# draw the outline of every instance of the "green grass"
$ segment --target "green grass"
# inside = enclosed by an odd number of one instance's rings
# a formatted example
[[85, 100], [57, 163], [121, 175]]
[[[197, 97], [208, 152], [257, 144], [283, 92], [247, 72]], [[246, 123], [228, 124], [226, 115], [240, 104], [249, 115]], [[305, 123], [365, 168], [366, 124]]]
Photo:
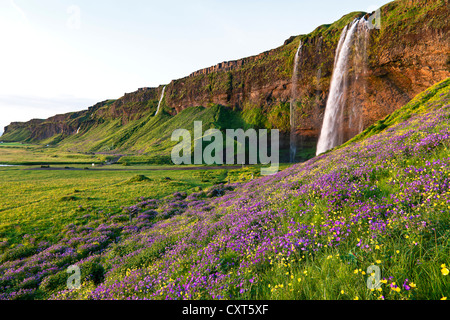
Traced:
[[0, 145], [0, 164], [23, 165], [59, 164], [87, 164], [105, 162], [101, 155], [87, 154], [64, 151], [50, 147], [43, 146], [41, 145], [21, 143], [5, 143]]
[[58, 151], [79, 153], [84, 152], [125, 152], [131, 155], [141, 155], [153, 156], [157, 155], [170, 156], [170, 151], [176, 143], [171, 141], [171, 135], [174, 130], [183, 128], [189, 130], [192, 134], [193, 128], [193, 121], [202, 121], [204, 130], [211, 128], [228, 129], [249, 127], [238, 112], [235, 112], [222, 106], [215, 105], [209, 108], [199, 107], [192, 107], [184, 110], [172, 117], [161, 111], [156, 117], [152, 114], [137, 120], [133, 120], [122, 126], [121, 120], [106, 120], [103, 122], [94, 124], [85, 132], [80, 132], [80, 134], [67, 136], [62, 139], [51, 138], [40, 142], [40, 145], [52, 144], [52, 141], [59, 140], [56, 147]]
[[[217, 183], [245, 181], [259, 176], [259, 166], [247, 167], [241, 169], [227, 170], [227, 165], [221, 170], [173, 170], [176, 166], [152, 166], [148, 165], [132, 166], [112, 165], [104, 168], [109, 169], [121, 169], [116, 171], [100, 171], [82, 164], [70, 164], [70, 168], [89, 168], [89, 170], [37, 170], [41, 167], [0, 167], [0, 181], [8, 181], [8, 188], [0, 188], [0, 240], [7, 240], [11, 243], [21, 243], [23, 234], [33, 234], [39, 239], [53, 242], [57, 239], [62, 227], [71, 223], [86, 223], [93, 219], [102, 219], [111, 214], [121, 212], [121, 207], [133, 205], [138, 197], [162, 198], [178, 191], [194, 192], [199, 188], [205, 189]], [[149, 172], [149, 169], [164, 169]], [[91, 215], [89, 219], [82, 218], [87, 215]], [[98, 214], [99, 210], [103, 212], [103, 216]], [[285, 168], [289, 164], [285, 164], [280, 167]], [[49, 167], [64, 167], [53, 165]]]
[[[273, 128], [283, 127], [283, 123], [288, 122], [289, 116], [289, 104], [284, 103], [270, 110], [268, 114], [263, 114], [259, 108], [254, 108], [250, 110], [236, 111], [221, 105], [213, 105], [207, 108], [201, 106], [187, 108], [173, 117], [163, 112], [155, 116], [151, 115], [137, 120], [133, 120], [122, 126], [120, 119], [110, 120], [93, 124], [88, 130], [72, 135], [67, 136], [57, 135], [34, 144], [24, 144], [25, 148], [18, 143], [5, 143], [3, 147], [0, 146], [0, 164], [43, 164], [100, 163], [114, 158], [113, 154], [119, 154], [126, 155], [118, 161], [124, 165], [135, 164], [145, 164], [164, 165], [171, 164], [171, 150], [179, 142], [171, 141], [171, 135], [177, 129], [187, 129], [193, 138], [193, 121], [201, 121], [203, 126], [203, 132], [211, 128], [217, 128], [225, 135], [225, 129]], [[259, 113], [255, 115], [251, 114], [252, 110]]]
[[[57, 238], [62, 226], [80, 221], [81, 217], [94, 212], [93, 220], [97, 218], [96, 212], [103, 210], [105, 215], [121, 211], [121, 207], [134, 204], [137, 198], [141, 196], [159, 198], [166, 196], [176, 191], [186, 191], [198, 187], [207, 188], [211, 183], [199, 181], [195, 175], [197, 171], [174, 171], [170, 170], [158, 171], [96, 171], [92, 170], [72, 171], [56, 171], [26, 170], [15, 167], [0, 168], [0, 181], [8, 181], [8, 188], [1, 188], [0, 193], [1, 200], [0, 207], [0, 239], [4, 238], [13, 243], [20, 243], [22, 234], [35, 234], [38, 238], [53, 241]], [[152, 179], [135, 179], [139, 175], [144, 175]], [[167, 176], [171, 180], [164, 180]]]
[[[280, 174], [280, 182], [261, 179], [262, 183], [250, 185], [252, 196], [244, 199], [249, 206], [268, 200], [263, 210], [285, 212], [270, 219], [257, 217], [246, 227], [262, 231], [266, 230], [287, 235], [294, 222], [317, 227], [315, 235], [321, 244], [325, 244], [334, 236], [330, 227], [334, 219], [345, 220], [351, 231], [339, 245], [334, 247], [321, 246], [317, 251], [311, 250], [307, 252], [286, 248], [272, 248], [264, 258], [244, 267], [239, 267], [252, 252], [241, 253], [227, 249], [219, 250], [217, 268], [230, 276], [230, 284], [244, 283], [242, 293], [234, 284], [226, 293], [237, 299], [438, 299], [450, 295], [450, 277], [443, 275], [441, 264], [449, 264], [450, 240], [450, 215], [447, 190], [408, 193], [405, 189], [417, 179], [417, 175], [406, 173], [407, 167], [424, 168], [430, 171], [437, 188], [448, 180], [449, 170], [435, 167], [431, 171], [427, 163], [437, 159], [448, 161], [450, 155], [447, 141], [429, 151], [412, 154], [388, 154], [381, 160], [375, 160], [379, 153], [370, 153], [364, 148], [369, 144], [380, 145], [371, 140], [333, 151], [338, 155], [332, 160], [322, 157], [298, 166], [287, 175]], [[32, 255], [33, 246], [27, 246], [25, 234], [56, 244], [69, 224], [89, 226], [106, 222], [109, 216], [124, 212], [123, 206], [135, 205], [140, 197], [160, 199], [177, 191], [196, 192], [219, 183], [245, 181], [258, 177], [258, 166], [236, 169], [176, 171], [174, 166], [135, 165], [125, 166], [118, 164], [107, 167], [118, 171], [82, 170], [25, 170], [21, 167], [0, 168], [0, 180], [8, 182], [8, 188], [0, 188], [0, 241], [3, 245], [1, 259], [8, 261]], [[124, 279], [132, 272], [138, 272], [132, 288], [155, 267], [155, 275], [161, 274], [166, 249], [196, 232], [232, 215], [244, 213], [247, 207], [240, 207], [240, 202], [225, 198], [223, 205], [210, 215], [206, 213], [201, 217], [191, 213], [170, 218], [162, 224], [161, 229], [148, 229], [149, 235], [154, 232], [165, 236], [148, 246], [124, 239], [111, 245], [106, 255], [99, 254], [84, 271], [99, 276], [74, 293], [75, 297], [83, 299], [100, 281], [109, 284]], [[429, 89], [385, 120], [386, 128], [399, 124], [394, 133], [369, 130], [360, 139], [367, 140], [376, 132], [381, 145], [389, 145], [387, 139], [411, 131], [411, 137], [398, 143], [414, 147], [424, 133], [418, 130], [425, 120], [419, 115], [447, 105], [450, 82], [444, 81]], [[230, 225], [219, 224], [188, 245], [171, 270], [170, 279], [185, 278], [191, 271], [190, 264], [196, 261], [199, 252], [214, 240], [217, 234], [225, 235]], [[384, 204], [380, 210], [387, 232], [372, 233], [370, 219], [357, 219], [350, 225], [350, 218], [365, 213], [364, 204], [378, 213], [377, 204]], [[49, 276], [39, 287], [39, 292], [48, 295], [64, 288], [64, 272]], [[366, 285], [371, 265], [377, 265], [387, 282], [381, 286], [381, 291], [368, 289]], [[309, 189], [305, 187], [331, 173], [343, 180], [318, 185]], [[444, 119], [427, 129], [428, 134], [448, 128], [448, 123]], [[418, 289], [405, 290], [402, 286], [407, 278]], [[210, 298], [207, 292], [199, 290], [193, 298]], [[121, 266], [114, 270], [117, 258], [129, 256]], [[359, 174], [363, 166], [373, 168], [364, 175]], [[255, 274], [258, 278], [257, 286], [249, 281]], [[126, 222], [128, 218], [125, 214], [115, 218]], [[358, 189], [350, 192], [352, 183], [358, 183]], [[247, 191], [242, 190], [234, 200], [241, 198]], [[416, 222], [426, 222], [426, 227], [417, 227]], [[168, 170], [156, 171], [144, 170], [153, 168], [163, 168]], [[393, 284], [401, 288], [399, 292], [392, 289]], [[71, 164], [77, 168], [83, 168], [84, 164]], [[420, 214], [420, 220], [415, 220], [415, 214]], [[243, 228], [239, 231], [244, 233], [250, 230]], [[410, 221], [413, 227], [404, 227]], [[113, 270], [105, 276], [104, 270]], [[285, 249], [293, 254], [286, 256]], [[429, 204], [425, 197], [431, 197]]]

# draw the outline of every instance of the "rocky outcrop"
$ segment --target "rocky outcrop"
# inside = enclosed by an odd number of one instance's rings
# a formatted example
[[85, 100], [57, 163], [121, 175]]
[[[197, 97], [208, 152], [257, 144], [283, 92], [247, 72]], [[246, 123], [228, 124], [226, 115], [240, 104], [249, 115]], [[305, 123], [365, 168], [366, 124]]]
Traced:
[[217, 64], [217, 65], [199, 70], [194, 72], [189, 75], [189, 77], [193, 77], [201, 75], [207, 75], [211, 73], [218, 72], [224, 72], [231, 71], [235, 69], [239, 68], [248, 63], [257, 61], [271, 55], [271, 51], [267, 51], [258, 55], [237, 60], [231, 61], [225, 61]]
[[136, 92], [129, 93], [125, 93], [123, 97], [110, 103], [107, 108], [102, 108], [94, 112], [95, 118], [112, 119], [121, 119], [123, 125], [127, 124], [130, 121], [138, 119], [153, 112], [156, 112], [156, 109], [160, 95], [162, 91], [162, 87], [158, 88], [147, 88], [139, 88]]

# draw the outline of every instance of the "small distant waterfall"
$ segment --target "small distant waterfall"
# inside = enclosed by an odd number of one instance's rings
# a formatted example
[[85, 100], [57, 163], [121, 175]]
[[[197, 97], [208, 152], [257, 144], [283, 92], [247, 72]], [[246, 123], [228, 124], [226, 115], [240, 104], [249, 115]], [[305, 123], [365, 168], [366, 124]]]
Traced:
[[79, 128], [77, 129], [76, 134], [78, 134], [80, 130], [81, 127], [77, 127]]
[[300, 55], [302, 47], [302, 42], [301, 40], [295, 55], [294, 60], [294, 65], [292, 79], [291, 93], [290, 110], [290, 161], [291, 163], [295, 161], [296, 152], [297, 146], [297, 137], [296, 130], [297, 126], [296, 119], [296, 110], [295, 103], [297, 96], [298, 69], [298, 62], [300, 58]]
[[161, 103], [164, 97], [165, 90], [166, 86], [164, 86], [162, 91], [160, 99], [157, 107], [157, 112], [156, 110], [155, 116], [157, 115], [160, 109]]
[[343, 118], [344, 104], [346, 99], [347, 79], [349, 57], [351, 52], [352, 43], [359, 21], [355, 19], [348, 29], [348, 25], [343, 30], [340, 37], [335, 56], [334, 68], [330, 86], [330, 90], [326, 106], [322, 128], [318, 142], [316, 155], [318, 155], [344, 142], [341, 128], [342, 126]]

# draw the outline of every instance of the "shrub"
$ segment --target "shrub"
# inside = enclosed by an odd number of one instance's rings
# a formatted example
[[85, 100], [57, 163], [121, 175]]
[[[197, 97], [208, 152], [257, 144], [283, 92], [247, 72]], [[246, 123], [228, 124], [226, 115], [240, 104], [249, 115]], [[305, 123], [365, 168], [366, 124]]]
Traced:
[[81, 272], [81, 277], [82, 281], [91, 281], [96, 285], [100, 284], [104, 279], [105, 270], [103, 266], [100, 264], [98, 258], [93, 260], [85, 263], [80, 266]]
[[24, 246], [22, 245], [18, 245], [18, 246], [11, 250], [3, 254], [0, 259], [0, 263], [2, 263], [6, 261], [12, 261], [28, 257], [35, 254], [36, 252], [36, 248], [34, 247]]
[[50, 295], [52, 293], [66, 289], [67, 285], [67, 280], [69, 276], [69, 275], [65, 270], [49, 276], [44, 279], [41, 283], [39, 287], [39, 290], [43, 291], [46, 295]]

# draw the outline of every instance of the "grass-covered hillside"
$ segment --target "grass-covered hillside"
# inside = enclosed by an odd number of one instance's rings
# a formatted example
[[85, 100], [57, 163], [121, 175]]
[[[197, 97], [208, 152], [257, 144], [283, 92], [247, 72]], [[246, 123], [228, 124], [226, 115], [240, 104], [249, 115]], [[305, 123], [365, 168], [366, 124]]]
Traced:
[[[152, 114], [138, 119], [132, 120], [124, 124], [121, 118], [98, 121], [92, 122], [89, 127], [82, 127], [77, 133], [68, 135], [64, 133], [54, 135], [39, 142], [32, 141], [20, 143], [4, 142], [0, 144], [0, 163], [7, 164], [21, 164], [70, 163], [74, 162], [93, 163], [100, 163], [119, 155], [123, 156], [119, 162], [123, 164], [172, 164], [171, 157], [171, 151], [178, 141], [171, 141], [171, 135], [177, 129], [188, 129], [193, 138], [193, 127], [194, 121], [202, 122], [203, 133], [210, 128], [220, 129], [225, 136], [225, 129], [241, 129], [246, 130], [253, 127], [254, 117], [219, 105], [214, 105], [207, 108], [201, 106], [188, 108], [173, 116], [165, 112], [161, 112], [157, 115]], [[285, 121], [289, 118], [289, 105], [272, 110], [272, 121]], [[2, 136], [0, 141], [7, 141], [21, 130], [16, 130]], [[282, 145], [281, 156], [285, 156], [289, 151]]]
[[[32, 235], [24, 236], [24, 245], [14, 246], [2, 242], [0, 297], [5, 299], [42, 298], [65, 299], [419, 299], [443, 299], [450, 295], [450, 144], [450, 79], [446, 79], [417, 98], [419, 114], [411, 111], [411, 104], [400, 110], [394, 118], [398, 119], [376, 134], [282, 171], [275, 175], [254, 179], [246, 183], [221, 184], [204, 191], [175, 193], [167, 198], [154, 198], [142, 193], [142, 198], [124, 211], [87, 224], [71, 223], [61, 230], [58, 241], [54, 243], [35, 241]], [[67, 267], [74, 264], [81, 268], [82, 288], [70, 291], [66, 289]], [[380, 267], [379, 286], [368, 290], [367, 279], [376, 276], [370, 266]]]
[[174, 116], [162, 112], [156, 116], [150, 115], [123, 125], [121, 119], [109, 120], [94, 125], [87, 130], [78, 132], [79, 134], [66, 136], [56, 135], [40, 143], [56, 147], [58, 151], [81, 152], [102, 152], [109, 153], [113, 152], [139, 155], [143, 158], [154, 158], [158, 156], [167, 160], [167, 164], [171, 163], [170, 156], [172, 148], [179, 142], [171, 141], [171, 135], [177, 129], [188, 129], [193, 137], [193, 121], [201, 121], [203, 126], [203, 132], [210, 128], [216, 128], [221, 130], [242, 128], [245, 130], [251, 126], [245, 118], [240, 113], [219, 105], [215, 105], [208, 108], [202, 107], [192, 107], [184, 110]]

